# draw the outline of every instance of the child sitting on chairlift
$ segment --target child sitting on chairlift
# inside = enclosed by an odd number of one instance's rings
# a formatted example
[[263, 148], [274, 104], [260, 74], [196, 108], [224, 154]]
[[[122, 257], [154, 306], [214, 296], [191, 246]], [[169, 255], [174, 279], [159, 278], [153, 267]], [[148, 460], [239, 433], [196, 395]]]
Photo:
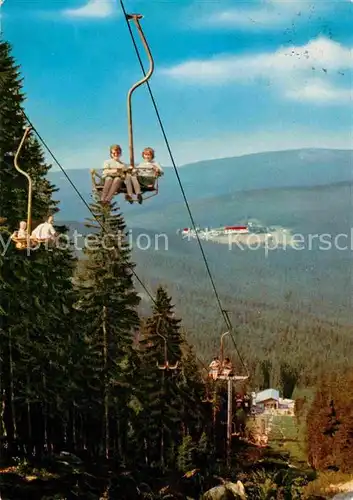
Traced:
[[102, 193], [101, 198], [101, 202], [105, 204], [110, 202], [115, 194], [120, 191], [123, 184], [126, 167], [124, 163], [120, 159], [122, 152], [121, 145], [115, 144], [110, 147], [110, 159], [104, 162], [103, 169], [103, 174], [104, 184]]
[[18, 230], [14, 232], [12, 236], [18, 239], [26, 239], [28, 235], [27, 230], [27, 225], [26, 221], [21, 221]]
[[221, 366], [221, 365], [220, 361], [218, 357], [214, 357], [213, 361], [210, 363], [209, 368], [209, 376], [215, 380], [217, 379], [218, 373]]
[[222, 366], [222, 375], [227, 376], [232, 376], [233, 374], [233, 368], [232, 363], [228, 357], [224, 359]]
[[155, 156], [155, 151], [150, 147], [146, 147], [142, 153], [143, 162], [140, 163], [136, 168], [138, 176], [140, 180], [140, 184], [147, 187], [149, 185], [154, 183], [156, 177], [164, 175], [164, 173], [159, 163], [154, 160]]
[[127, 166], [121, 161], [122, 149], [120, 145], [115, 144], [110, 147], [110, 153], [111, 159], [104, 162], [103, 171], [103, 176], [104, 182], [103, 191], [101, 197], [101, 203], [106, 204], [110, 203], [114, 195], [119, 193], [124, 183], [126, 187], [127, 192], [125, 199], [131, 203], [133, 203], [133, 190], [137, 195], [138, 201], [142, 204], [142, 197], [140, 185], [136, 177], [132, 172], [132, 168]]

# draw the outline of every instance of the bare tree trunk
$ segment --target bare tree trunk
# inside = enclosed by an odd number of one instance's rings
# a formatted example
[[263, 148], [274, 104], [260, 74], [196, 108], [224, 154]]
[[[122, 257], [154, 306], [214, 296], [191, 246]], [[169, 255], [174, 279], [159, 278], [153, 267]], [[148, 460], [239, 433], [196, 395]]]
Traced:
[[72, 444], [73, 450], [77, 451], [76, 450], [76, 428], [75, 407], [75, 401], [73, 401], [72, 406]]
[[44, 441], [44, 447], [43, 445], [44, 450], [49, 451], [50, 444], [48, 442], [48, 428], [47, 411], [46, 390], [46, 378], [44, 373], [43, 376], [43, 382], [44, 392], [45, 398], [43, 402], [43, 411], [44, 431], [44, 437], [43, 435]]
[[[161, 466], [163, 470], [165, 465], [164, 460], [164, 424], [162, 420], [161, 431], [161, 450], [160, 448], [161, 456]], [[164, 396], [165, 376], [165, 370], [163, 370], [162, 373], [162, 389], [163, 407], [163, 411], [164, 409]]]
[[149, 466], [148, 451], [148, 447], [147, 440], [148, 439], [144, 438], [144, 444], [145, 456], [145, 460], [146, 466]]
[[28, 435], [27, 442], [31, 443], [32, 441], [32, 435], [31, 416], [31, 406], [29, 400], [28, 395], [30, 384], [29, 376], [27, 373], [26, 382], [26, 397], [27, 417], [27, 429]]
[[13, 435], [13, 439], [16, 440], [17, 438], [17, 431], [15, 414], [14, 393], [14, 384], [13, 367], [12, 346], [12, 341], [11, 330], [9, 330], [9, 360], [10, 382], [10, 395], [11, 415], [12, 419]]
[[108, 390], [109, 392], [108, 383], [107, 369], [108, 359], [108, 349], [107, 326], [106, 328], [107, 320], [107, 313], [106, 306], [103, 306], [103, 344], [104, 366], [104, 410], [105, 448], [105, 455], [108, 460], [109, 456], [109, 397]]
[[[1, 400], [0, 405], [0, 420], [1, 418], [0, 427], [0, 437], [6, 437], [6, 427], [4, 419], [5, 401], [5, 395], [1, 387], [0, 388], [0, 394]], [[1, 375], [0, 377], [0, 383], [1, 381]]]
[[4, 391], [2, 387], [3, 367], [2, 359], [3, 355], [0, 351], [0, 438], [5, 437], [6, 435], [6, 427], [4, 419], [5, 401], [5, 395]]

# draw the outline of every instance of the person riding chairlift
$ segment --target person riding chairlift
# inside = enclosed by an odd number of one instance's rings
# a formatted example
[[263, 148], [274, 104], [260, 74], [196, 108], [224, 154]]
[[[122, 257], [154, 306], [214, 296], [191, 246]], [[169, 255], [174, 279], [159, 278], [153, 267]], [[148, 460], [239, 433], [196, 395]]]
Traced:
[[209, 368], [209, 376], [215, 380], [217, 379], [221, 365], [220, 361], [218, 357], [214, 357], [212, 362], [210, 363]]
[[228, 357], [226, 358], [225, 358], [222, 364], [222, 375], [227, 376], [227, 377], [232, 375], [233, 368], [232, 363]]
[[101, 201], [104, 205], [110, 203], [114, 195], [120, 192], [123, 185], [125, 183], [127, 192], [125, 199], [131, 203], [133, 203], [133, 190], [137, 195], [138, 201], [142, 204], [142, 197], [140, 185], [135, 175], [133, 175], [131, 167], [127, 167], [120, 159], [122, 154], [122, 149], [120, 145], [115, 144], [110, 147], [110, 153], [111, 159], [104, 162], [103, 169], [103, 176], [104, 182], [103, 191], [101, 197]]
[[150, 147], [146, 147], [142, 152], [142, 156], [143, 160], [136, 168], [137, 175], [141, 186], [146, 187], [151, 184], [154, 184], [155, 178], [164, 175], [164, 173], [159, 163], [154, 160], [155, 156], [155, 151]]
[[54, 220], [53, 215], [49, 216], [45, 222], [37, 226], [32, 232], [31, 236], [31, 240], [34, 240], [40, 242], [50, 241], [54, 241], [58, 235], [54, 228], [53, 224]]
[[120, 191], [123, 184], [124, 174], [126, 166], [120, 159], [122, 152], [122, 148], [117, 144], [115, 144], [110, 147], [110, 159], [105, 161], [103, 167], [103, 177], [104, 181], [103, 190], [101, 196], [101, 202], [104, 204], [109, 203], [115, 194]]
[[13, 233], [12, 237], [19, 239], [26, 239], [28, 235], [27, 229], [27, 225], [26, 221], [21, 221], [19, 225], [19, 229]]

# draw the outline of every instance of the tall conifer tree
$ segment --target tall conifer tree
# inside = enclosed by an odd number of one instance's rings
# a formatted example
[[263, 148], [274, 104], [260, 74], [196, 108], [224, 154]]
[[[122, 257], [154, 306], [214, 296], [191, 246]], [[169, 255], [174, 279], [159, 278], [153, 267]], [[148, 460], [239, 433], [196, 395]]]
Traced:
[[[94, 204], [91, 209], [96, 219], [89, 224], [95, 231], [95, 235], [91, 237], [91, 242], [85, 252], [87, 257], [86, 271], [81, 280], [81, 291], [80, 310], [85, 313], [85, 333], [90, 342], [92, 354], [96, 364], [92, 368], [92, 378], [91, 387], [95, 387], [97, 396], [96, 415], [100, 413], [103, 424], [100, 431], [96, 431], [97, 436], [104, 444], [103, 449], [96, 452], [103, 452], [108, 458], [112, 453], [125, 460], [128, 446], [127, 439], [130, 415], [129, 403], [132, 396], [132, 385], [135, 368], [133, 345], [133, 333], [140, 323], [136, 309], [140, 300], [134, 288], [132, 270], [133, 266], [130, 262], [130, 250], [126, 241], [125, 226], [123, 218], [116, 209], [102, 208], [99, 204]], [[99, 393], [104, 396], [99, 400]]]
[[[51, 449], [50, 437], [55, 433], [51, 431], [55, 425], [57, 435], [62, 432], [62, 406], [68, 384], [65, 362], [67, 355], [70, 309], [73, 302], [73, 292], [71, 279], [74, 262], [71, 249], [54, 249], [49, 253], [44, 247], [28, 254], [24, 251], [18, 251], [8, 237], [18, 227], [19, 221], [27, 219], [28, 184], [26, 179], [14, 167], [14, 156], [22, 138], [26, 124], [23, 112], [24, 97], [19, 69], [11, 55], [9, 43], [0, 42], [0, 72], [5, 75], [0, 84], [0, 122], [1, 126], [0, 147], [0, 214], [2, 218], [1, 229], [0, 280], [0, 309], [2, 334], [0, 338], [2, 395], [4, 412], [1, 427], [9, 445], [10, 452], [15, 451], [15, 443], [18, 450], [28, 454], [39, 454], [46, 448]], [[45, 177], [51, 167], [44, 162], [44, 156], [35, 137], [31, 134], [23, 147], [19, 161], [21, 168], [31, 176], [33, 183], [33, 202], [32, 218], [40, 222], [51, 212], [55, 211], [56, 202], [52, 200], [53, 187]]]
[[[163, 287], [158, 287], [152, 316], [147, 320], [141, 345], [141, 381], [139, 398], [143, 409], [140, 415], [141, 420], [140, 427], [140, 442], [144, 444], [145, 461], [150, 464], [154, 463], [164, 467], [172, 465], [175, 460], [177, 448], [181, 441], [182, 433], [182, 402], [180, 389], [181, 379], [181, 369], [183, 340], [180, 329], [180, 319], [175, 318], [173, 307], [170, 299]], [[162, 369], [168, 364], [173, 367], [178, 363], [178, 369]]]

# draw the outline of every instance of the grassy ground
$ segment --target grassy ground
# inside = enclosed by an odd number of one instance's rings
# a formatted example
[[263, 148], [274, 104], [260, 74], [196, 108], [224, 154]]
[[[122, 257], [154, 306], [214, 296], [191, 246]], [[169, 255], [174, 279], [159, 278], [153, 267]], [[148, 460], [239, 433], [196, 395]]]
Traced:
[[275, 451], [286, 451], [290, 453], [292, 462], [298, 466], [307, 466], [306, 435], [306, 417], [315, 395], [315, 388], [306, 388], [304, 389], [296, 389], [293, 394], [292, 399], [305, 399], [306, 401], [300, 413], [300, 418], [285, 415], [281, 416], [266, 417], [267, 423], [272, 427], [269, 435], [269, 444]]
[[295, 417], [287, 416], [274, 416], [269, 418], [269, 425], [271, 429], [269, 435], [269, 445], [274, 449], [280, 451], [286, 451], [290, 453], [291, 457], [291, 461], [297, 465], [306, 465], [307, 463], [305, 439], [305, 425], [297, 420]]

